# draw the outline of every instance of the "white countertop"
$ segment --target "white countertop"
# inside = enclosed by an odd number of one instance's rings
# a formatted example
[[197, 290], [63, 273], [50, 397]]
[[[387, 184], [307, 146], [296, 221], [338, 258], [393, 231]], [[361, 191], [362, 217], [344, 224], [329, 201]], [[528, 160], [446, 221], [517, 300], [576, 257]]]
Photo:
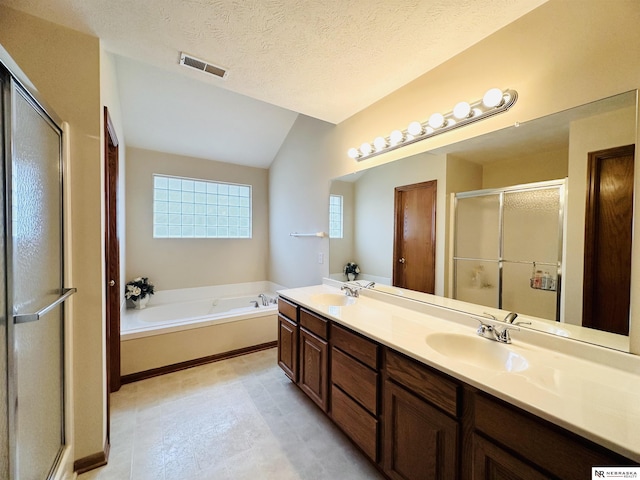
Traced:
[[637, 356], [525, 329], [512, 332], [513, 344], [507, 345], [480, 338], [497, 348], [506, 348], [527, 360], [528, 368], [518, 371], [499, 370], [479, 364], [474, 364], [441, 354], [427, 343], [428, 336], [440, 332], [446, 332], [474, 336], [478, 323], [468, 315], [415, 301], [396, 298], [365, 290], [353, 304], [346, 306], [323, 305], [314, 300], [318, 294], [343, 294], [339, 289], [327, 284], [279, 291], [280, 295], [455, 378], [595, 442], [640, 463], [640, 361]]

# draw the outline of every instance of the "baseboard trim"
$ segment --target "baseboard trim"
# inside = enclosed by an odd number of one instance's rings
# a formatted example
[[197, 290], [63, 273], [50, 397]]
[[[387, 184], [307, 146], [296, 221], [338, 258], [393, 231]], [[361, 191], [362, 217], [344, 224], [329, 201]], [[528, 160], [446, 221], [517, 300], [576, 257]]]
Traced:
[[272, 348], [277, 346], [277, 341], [270, 342], [212, 355], [174, 364], [134, 373], [121, 376], [121, 384], [127, 384], [154, 377], [206, 364], [268, 349]]
[[75, 461], [73, 467], [75, 473], [79, 475], [107, 464], [109, 456], [110, 446], [109, 440], [105, 438], [105, 443], [103, 451], [84, 457]]

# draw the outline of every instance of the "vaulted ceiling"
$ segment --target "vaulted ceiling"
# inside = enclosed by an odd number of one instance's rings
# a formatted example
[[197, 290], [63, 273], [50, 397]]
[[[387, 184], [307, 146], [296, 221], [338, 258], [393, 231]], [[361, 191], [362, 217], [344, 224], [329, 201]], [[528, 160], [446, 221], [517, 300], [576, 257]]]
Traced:
[[[127, 145], [231, 162], [268, 167], [299, 113], [337, 124], [394, 91], [545, 2], [546, 0], [154, 0], [0, 0], [2, 4], [100, 38], [105, 48], [115, 56]], [[181, 51], [228, 69], [227, 79], [220, 79], [178, 65]]]

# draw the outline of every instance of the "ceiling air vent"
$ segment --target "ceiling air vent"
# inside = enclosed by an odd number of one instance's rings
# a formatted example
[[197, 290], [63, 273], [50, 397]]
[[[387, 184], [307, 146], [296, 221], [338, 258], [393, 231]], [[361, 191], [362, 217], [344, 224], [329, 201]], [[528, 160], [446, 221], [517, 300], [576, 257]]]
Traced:
[[201, 71], [215, 76], [221, 78], [225, 79], [227, 74], [226, 70], [218, 66], [209, 63], [205, 61], [186, 54], [181, 52], [180, 63], [181, 65], [193, 68]]

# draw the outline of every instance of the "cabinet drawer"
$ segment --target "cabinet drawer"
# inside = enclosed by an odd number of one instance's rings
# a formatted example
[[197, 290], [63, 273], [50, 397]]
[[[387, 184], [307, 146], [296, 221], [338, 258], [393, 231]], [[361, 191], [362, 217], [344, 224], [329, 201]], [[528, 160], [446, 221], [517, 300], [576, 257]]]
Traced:
[[377, 403], [378, 381], [378, 374], [366, 366], [355, 360], [334, 347], [332, 347], [331, 370], [332, 382], [358, 402], [374, 415], [378, 413]]
[[300, 309], [300, 325], [304, 327], [311, 332], [315, 334], [323, 339], [327, 339], [328, 333], [328, 322], [327, 320], [312, 313], [304, 309]]
[[451, 415], [458, 416], [458, 395], [460, 387], [456, 384], [433, 371], [427, 367], [392, 350], [387, 349], [386, 354], [386, 369], [388, 377], [393, 379]]
[[332, 417], [334, 421], [364, 452], [372, 461], [377, 462], [377, 453], [378, 421], [373, 417], [364, 409], [350, 398], [338, 388], [332, 385]]
[[280, 313], [295, 322], [298, 322], [297, 310], [297, 306], [281, 297], [278, 297], [278, 309]]
[[332, 327], [331, 335], [332, 345], [339, 348], [343, 351], [354, 357], [363, 363], [375, 370], [379, 369], [378, 360], [378, 355], [379, 345], [359, 335], [339, 326], [334, 323]]

